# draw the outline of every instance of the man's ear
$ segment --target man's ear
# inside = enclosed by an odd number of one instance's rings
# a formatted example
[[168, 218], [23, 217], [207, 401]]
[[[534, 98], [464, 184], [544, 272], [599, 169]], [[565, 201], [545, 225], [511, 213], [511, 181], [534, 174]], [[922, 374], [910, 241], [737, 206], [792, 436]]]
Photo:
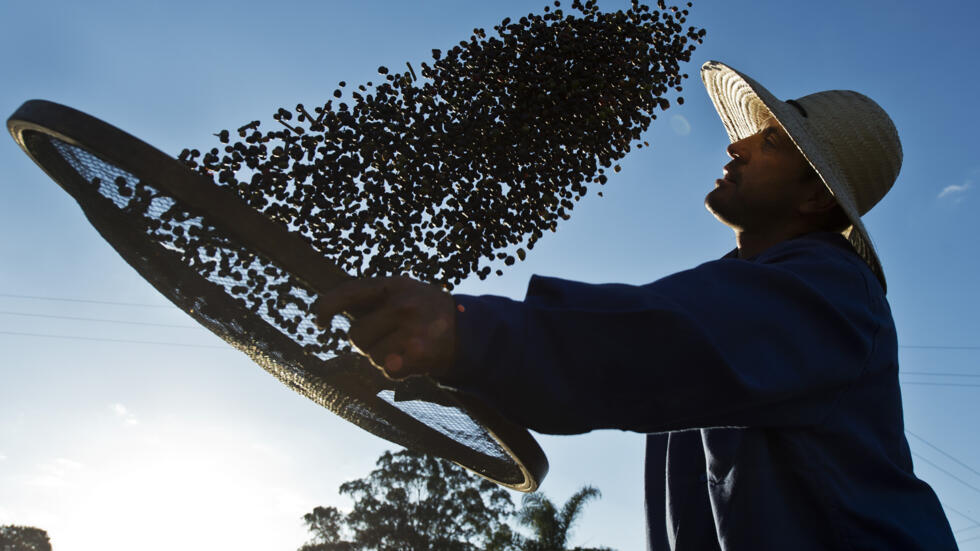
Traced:
[[800, 213], [806, 215], [821, 215], [829, 212], [837, 207], [837, 202], [835, 198], [826, 186], [818, 179], [813, 183], [812, 188], [798, 208]]

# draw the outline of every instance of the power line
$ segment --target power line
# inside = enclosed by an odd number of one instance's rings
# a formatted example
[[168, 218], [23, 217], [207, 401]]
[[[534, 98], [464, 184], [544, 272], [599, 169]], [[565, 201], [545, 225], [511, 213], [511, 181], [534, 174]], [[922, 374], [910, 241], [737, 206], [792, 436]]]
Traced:
[[[954, 535], [969, 531], [980, 527], [980, 522], [976, 522], [968, 527], [958, 529], [953, 531]], [[949, 508], [952, 512], [958, 512], [953, 509]], [[973, 521], [968, 516], [967, 519]]]
[[[950, 454], [911, 431], [906, 429], [906, 434], [910, 435], [954, 462], [973, 473], [980, 476], [980, 472], [971, 467]], [[964, 532], [975, 528], [980, 527], [980, 522], [965, 513], [943, 503], [944, 508], [949, 510], [968, 520], [974, 524], [956, 531], [954, 534]], [[935, 464], [924, 459], [921, 455], [915, 454], [933, 466], [939, 468]]]
[[923, 382], [913, 381], [915, 382], [905, 381], [899, 381], [902, 386], [910, 385], [929, 386], [963, 387], [980, 387], [980, 384], [954, 383], [943, 383]]
[[[177, 308], [171, 304], [155, 304], [73, 298], [67, 297], [51, 297], [47, 296], [0, 293], [0, 297], [36, 300], [98, 304], [120, 306], [155, 308]], [[980, 346], [938, 345], [899, 345], [899, 348], [911, 349], [940, 350], [980, 350]], [[98, 321], [115, 322], [118, 320], [110, 320], [87, 318], [76, 318], [83, 321]], [[974, 385], [943, 385], [934, 382], [934, 386], [976, 386]], [[19, 315], [29, 315], [20, 313], [0, 312], [4, 314]], [[904, 372], [908, 374], [926, 374], [917, 372]], [[131, 322], [125, 322], [149, 325], [149, 323]], [[905, 383], [909, 384], [928, 384], [926, 383]], [[950, 374], [946, 376], [961, 376]], [[67, 317], [63, 319], [77, 319]], [[44, 317], [39, 315], [35, 316]]]
[[968, 377], [975, 378], [980, 377], [980, 374], [945, 373], [925, 372], [917, 371], [906, 371], [902, 370], [899, 374], [906, 375], [927, 375], [934, 376], [957, 377]]
[[912, 454], [913, 455], [956, 480], [965, 486], [979, 493], [980, 493], [980, 488], [977, 487], [963, 480], [949, 471], [943, 468], [929, 460], [920, 454], [913, 451]]
[[973, 473], [980, 476], [980, 471], [976, 470], [929, 442], [920, 436], [906, 429], [906, 433], [914, 437], [936, 451]]
[[53, 301], [89, 303], [122, 306], [147, 307], [156, 308], [176, 308], [172, 305], [123, 302], [98, 300], [56, 297], [51, 297], [31, 295], [27, 295], [0, 293], [0, 297]]
[[[980, 476], [979, 472], [926, 440], [920, 436], [906, 429], [905, 432], [959, 465], [965, 468], [971, 472]], [[953, 533], [960, 533], [980, 527], [980, 522], [969, 515], [943, 503], [944, 508], [972, 522], [972, 525], [959, 530]], [[979, 491], [980, 489], [973, 486], [919, 454], [912, 452], [915, 456], [970, 488]], [[969, 541], [975, 539], [980, 536], [976, 536], [962, 541]]]
[[214, 348], [229, 349], [228, 346], [211, 345], [184, 343], [165, 342], [157, 341], [147, 341], [93, 337], [62, 335], [45, 334], [18, 332], [0, 331], [0, 334], [19, 336], [37, 337], [59, 339], [63, 339], [93, 341], [121, 343], [136, 344], [145, 344], [171, 346], [206, 348]]
[[980, 539], [980, 535], [976, 535], [966, 539], [959, 540], [957, 543], [960, 544], [975, 540]]
[[98, 318], [63, 316], [41, 314], [37, 314], [21, 312], [0, 311], [1, 315], [9, 315], [30, 317], [84, 321], [88, 321], [114, 323], [130, 325], [140, 325], [164, 327], [192, 329], [199, 328], [199, 326], [172, 324], [133, 321]]
[[900, 345], [899, 348], [914, 349], [931, 349], [954, 350], [980, 350], [980, 346], [963, 346], [941, 345]]

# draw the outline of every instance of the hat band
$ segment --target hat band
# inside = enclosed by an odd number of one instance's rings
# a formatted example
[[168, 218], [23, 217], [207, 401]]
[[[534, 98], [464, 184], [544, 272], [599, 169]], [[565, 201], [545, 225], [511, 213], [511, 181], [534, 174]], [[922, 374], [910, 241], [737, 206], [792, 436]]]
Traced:
[[797, 109], [801, 113], [804, 118], [808, 117], [806, 110], [796, 101], [791, 99], [784, 102], [791, 105]]

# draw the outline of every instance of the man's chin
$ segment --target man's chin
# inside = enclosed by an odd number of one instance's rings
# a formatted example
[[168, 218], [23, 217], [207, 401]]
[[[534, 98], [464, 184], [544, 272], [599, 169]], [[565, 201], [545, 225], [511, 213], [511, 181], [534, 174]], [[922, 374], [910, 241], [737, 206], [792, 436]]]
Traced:
[[706, 195], [704, 203], [705, 207], [714, 217], [727, 226], [734, 227], [731, 215], [731, 210], [726, 207], [719, 192], [723, 188], [717, 187]]
[[722, 187], [716, 187], [707, 193], [704, 200], [704, 204], [708, 211], [717, 217], [720, 212], [724, 212], [724, 208], [722, 195], [723, 189]]

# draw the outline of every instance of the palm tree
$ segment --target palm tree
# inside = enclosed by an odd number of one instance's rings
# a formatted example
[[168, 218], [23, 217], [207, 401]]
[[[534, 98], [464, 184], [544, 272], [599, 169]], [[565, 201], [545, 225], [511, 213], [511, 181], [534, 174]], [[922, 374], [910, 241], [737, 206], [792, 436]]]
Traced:
[[517, 519], [519, 523], [531, 529], [535, 538], [525, 541], [522, 548], [528, 551], [614, 551], [608, 548], [577, 548], [571, 549], [566, 547], [573, 526], [586, 502], [601, 495], [598, 489], [591, 486], [585, 486], [573, 495], [564, 505], [559, 512], [554, 503], [539, 493], [525, 495]]

